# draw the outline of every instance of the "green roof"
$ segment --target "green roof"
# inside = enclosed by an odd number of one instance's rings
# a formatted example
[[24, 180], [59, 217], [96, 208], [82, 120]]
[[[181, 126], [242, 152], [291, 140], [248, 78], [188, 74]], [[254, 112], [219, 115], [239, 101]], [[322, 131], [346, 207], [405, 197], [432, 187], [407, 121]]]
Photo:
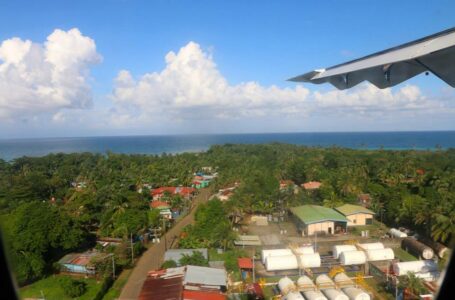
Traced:
[[317, 223], [325, 221], [330, 221], [345, 222], [349, 221], [341, 214], [333, 209], [315, 205], [301, 205], [303, 206], [294, 207], [290, 209], [293, 214], [300, 219], [303, 223], [307, 224]]
[[355, 214], [359, 213], [370, 214], [375, 214], [374, 212], [362, 206], [349, 204], [345, 204], [341, 206], [336, 208], [335, 209], [341, 213], [346, 216]]

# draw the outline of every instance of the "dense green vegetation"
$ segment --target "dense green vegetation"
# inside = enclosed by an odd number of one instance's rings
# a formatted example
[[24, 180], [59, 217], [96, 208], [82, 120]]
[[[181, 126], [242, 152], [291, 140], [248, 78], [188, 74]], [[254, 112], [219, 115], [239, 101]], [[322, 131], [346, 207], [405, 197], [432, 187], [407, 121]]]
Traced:
[[[229, 216], [235, 213], [271, 213], [278, 212], [289, 206], [312, 203], [333, 207], [343, 203], [355, 203], [359, 193], [369, 193], [372, 197], [372, 209], [377, 212], [377, 217], [390, 226], [406, 226], [449, 245], [455, 232], [455, 150], [415, 151], [356, 150], [336, 148], [316, 148], [279, 144], [253, 145], [228, 145], [214, 146], [205, 153], [188, 153], [176, 155], [124, 155], [109, 153], [105, 155], [85, 153], [75, 154], [54, 154], [39, 158], [23, 157], [10, 162], [0, 160], [0, 206], [1, 222], [14, 267], [20, 283], [29, 282], [53, 271], [53, 264], [67, 252], [86, 249], [93, 246], [94, 235], [127, 239], [133, 234], [133, 239], [160, 223], [159, 214], [149, 208], [149, 191], [146, 187], [140, 194], [137, 189], [147, 183], [155, 187], [170, 185], [190, 185], [193, 173], [205, 166], [215, 167], [219, 174], [214, 189], [228, 187], [240, 183], [231, 201], [224, 203], [215, 200], [201, 206], [196, 215], [196, 224], [187, 228], [180, 246], [231, 248], [233, 237]], [[299, 185], [304, 182], [314, 180], [322, 182], [321, 189], [311, 192], [302, 191], [295, 193], [293, 187], [280, 192], [278, 182], [282, 179], [290, 179]], [[130, 250], [126, 243], [115, 250], [119, 262], [128, 263]], [[174, 208], [182, 204], [182, 199], [170, 199]]]

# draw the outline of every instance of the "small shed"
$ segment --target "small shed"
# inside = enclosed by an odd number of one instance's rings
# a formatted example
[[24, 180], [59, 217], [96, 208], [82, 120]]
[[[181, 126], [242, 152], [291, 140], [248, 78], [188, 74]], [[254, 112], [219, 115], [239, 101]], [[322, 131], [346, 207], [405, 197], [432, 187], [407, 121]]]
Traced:
[[68, 254], [61, 258], [58, 262], [61, 267], [61, 271], [65, 272], [91, 275], [95, 275], [95, 267], [91, 263], [92, 258], [100, 254], [97, 252], [92, 252], [88, 251], [83, 253], [72, 253]]
[[349, 204], [345, 204], [341, 206], [336, 208], [335, 209], [339, 212], [345, 216], [348, 220], [347, 226], [370, 225], [373, 221], [374, 212], [362, 206]]

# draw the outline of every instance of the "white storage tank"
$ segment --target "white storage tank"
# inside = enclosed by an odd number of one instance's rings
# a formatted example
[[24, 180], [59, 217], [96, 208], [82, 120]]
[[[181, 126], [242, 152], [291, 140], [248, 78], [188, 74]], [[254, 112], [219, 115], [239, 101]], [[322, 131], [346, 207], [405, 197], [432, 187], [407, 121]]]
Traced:
[[326, 289], [321, 292], [329, 299], [327, 300], [349, 300], [349, 298], [342, 292], [338, 290], [331, 288], [333, 289]]
[[341, 253], [345, 251], [353, 251], [358, 249], [353, 245], [335, 245], [332, 250], [333, 256], [336, 259], [338, 259]]
[[302, 292], [305, 299], [308, 300], [329, 300], [319, 291], [306, 291]]
[[315, 282], [319, 289], [330, 288], [334, 288], [335, 286], [334, 282], [330, 278], [329, 276], [325, 274], [320, 274], [322, 275], [317, 276]]
[[392, 227], [389, 231], [389, 233], [392, 237], [397, 238], [403, 238], [407, 237], [407, 234], [397, 229], [393, 228]]
[[393, 269], [394, 273], [398, 276], [406, 275], [409, 272], [418, 273], [433, 272], [438, 270], [437, 264], [432, 260], [421, 260], [421, 261], [399, 262], [393, 264]]
[[287, 270], [298, 269], [298, 262], [296, 256], [291, 254], [292, 255], [275, 256], [271, 256], [267, 257], [265, 264], [266, 270], [269, 271]]
[[291, 292], [289, 293], [282, 299], [287, 300], [305, 300], [302, 295], [298, 292]]
[[278, 287], [282, 295], [286, 296], [289, 292], [297, 290], [296, 289], [296, 287], [294, 283], [291, 279], [287, 277], [282, 277], [278, 282]]
[[301, 255], [298, 257], [301, 269], [302, 268], [313, 268], [320, 267], [321, 265], [321, 259], [319, 253], [315, 253], [313, 254], [305, 254]]
[[297, 281], [297, 285], [298, 289], [302, 291], [309, 290], [315, 290], [315, 285], [311, 279], [308, 276], [304, 275], [300, 277], [299, 277]]
[[368, 243], [358, 244], [356, 245], [364, 250], [380, 249], [384, 249], [384, 247], [383, 243], [377, 242], [375, 243]]
[[354, 281], [350, 278], [348, 277], [346, 273], [342, 272], [343, 273], [339, 273], [334, 276], [334, 282], [340, 287], [348, 287], [353, 286], [355, 285]]
[[384, 249], [371, 249], [364, 251], [366, 252], [367, 260], [370, 261], [374, 261], [393, 260], [394, 258], [394, 251], [390, 248], [386, 248]]
[[276, 256], [292, 255], [293, 254], [291, 250], [289, 249], [265, 249], [267, 250], [262, 250], [262, 262], [264, 265], [267, 257]]
[[370, 298], [369, 294], [365, 292], [361, 289], [353, 287], [347, 287], [349, 288], [344, 288], [343, 291], [349, 298], [351, 300], [370, 300]]
[[312, 246], [304, 246], [297, 248], [295, 251], [296, 254], [313, 254], [314, 252], [314, 250]]
[[360, 251], [354, 250], [356, 251], [346, 251], [342, 252], [339, 259], [340, 259], [340, 263], [343, 265], [353, 265], [364, 264], [366, 261], [366, 255], [364, 251]]

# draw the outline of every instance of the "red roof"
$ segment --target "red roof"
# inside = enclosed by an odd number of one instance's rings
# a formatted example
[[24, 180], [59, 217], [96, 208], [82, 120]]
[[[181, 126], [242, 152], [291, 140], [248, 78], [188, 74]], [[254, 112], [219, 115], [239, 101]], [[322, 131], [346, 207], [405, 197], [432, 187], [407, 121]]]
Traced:
[[309, 189], [318, 189], [321, 185], [321, 183], [316, 181], [312, 181], [302, 184], [303, 188], [308, 190]]
[[251, 258], [238, 258], [238, 265], [240, 269], [253, 269], [253, 263]]
[[183, 293], [183, 299], [186, 300], [225, 300], [226, 296], [217, 292], [202, 291], [188, 290], [184, 290]]
[[152, 201], [151, 200], [150, 205], [152, 208], [165, 207], [170, 207], [169, 204], [166, 203], [161, 201]]

